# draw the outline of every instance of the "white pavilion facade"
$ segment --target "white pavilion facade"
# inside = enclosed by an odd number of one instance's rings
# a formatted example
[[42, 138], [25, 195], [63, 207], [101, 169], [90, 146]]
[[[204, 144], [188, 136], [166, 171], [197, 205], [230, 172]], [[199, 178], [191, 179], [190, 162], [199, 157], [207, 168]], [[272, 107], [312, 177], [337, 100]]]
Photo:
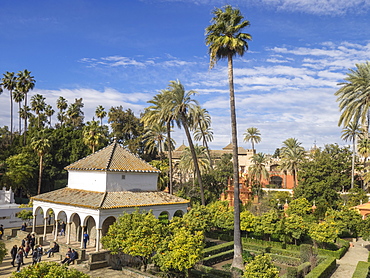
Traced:
[[[115, 141], [110, 145], [88, 156], [73, 163], [65, 168], [68, 172], [68, 183], [67, 187], [32, 197], [33, 202], [34, 228], [38, 217], [43, 217], [44, 223], [44, 238], [46, 238], [46, 228], [51, 211], [56, 220], [54, 230], [57, 231], [57, 223], [62, 221], [66, 222], [66, 243], [68, 244], [72, 241], [80, 241], [82, 249], [83, 243], [82, 237], [85, 230], [90, 236], [89, 246], [94, 245], [97, 252], [101, 249], [100, 239], [107, 233], [109, 226], [115, 222], [117, 218], [125, 212], [130, 213], [137, 209], [151, 211], [157, 217], [162, 214], [167, 214], [169, 219], [176, 215], [181, 216], [187, 212], [189, 201], [157, 190], [157, 179], [160, 171], [133, 154], [120, 145]], [[54, 232], [54, 239], [57, 240], [57, 232]]]

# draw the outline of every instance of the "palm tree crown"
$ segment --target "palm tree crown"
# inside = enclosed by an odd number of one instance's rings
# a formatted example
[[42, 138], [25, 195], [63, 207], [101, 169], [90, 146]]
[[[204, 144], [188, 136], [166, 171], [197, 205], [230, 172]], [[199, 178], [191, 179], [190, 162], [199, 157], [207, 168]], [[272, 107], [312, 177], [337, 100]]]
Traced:
[[283, 142], [283, 146], [281, 149], [281, 153], [282, 163], [281, 168], [285, 170], [287, 170], [291, 172], [293, 176], [294, 186], [295, 187], [297, 183], [297, 176], [298, 168], [303, 159], [305, 155], [305, 151], [300, 142], [295, 138], [289, 138]]
[[348, 126], [351, 121], [358, 122], [360, 121], [363, 126], [366, 126], [366, 132], [370, 131], [369, 130], [369, 124], [370, 120], [369, 116], [370, 100], [370, 63], [368, 60], [366, 63], [356, 64], [356, 70], [351, 69], [346, 78], [343, 79], [347, 82], [340, 83], [338, 84], [343, 86], [334, 94], [338, 96], [337, 101], [339, 103], [339, 107], [342, 112], [339, 120], [338, 125]]
[[255, 150], [254, 145], [261, 142], [261, 134], [258, 128], [253, 127], [249, 127], [244, 134], [244, 142], [246, 142], [250, 141], [252, 145], [252, 146], [253, 154]]

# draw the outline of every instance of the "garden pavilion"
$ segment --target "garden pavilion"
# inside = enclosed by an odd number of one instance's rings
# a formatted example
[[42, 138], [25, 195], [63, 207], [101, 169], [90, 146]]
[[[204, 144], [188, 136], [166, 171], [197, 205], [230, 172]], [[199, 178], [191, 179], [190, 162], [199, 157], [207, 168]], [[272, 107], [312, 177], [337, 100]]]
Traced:
[[182, 216], [187, 210], [190, 201], [157, 190], [157, 179], [160, 171], [133, 154], [114, 141], [112, 144], [88, 156], [73, 163], [65, 168], [68, 172], [68, 183], [67, 187], [32, 197], [34, 220], [33, 231], [35, 231], [35, 225], [37, 216], [44, 218], [44, 238], [46, 238], [46, 229], [50, 213], [55, 216], [54, 235], [54, 240], [57, 240], [58, 223], [62, 221], [66, 222], [66, 245], [72, 241], [80, 241], [83, 248], [83, 232], [87, 232], [90, 238], [89, 245], [95, 246], [96, 252], [101, 248], [99, 239], [107, 233], [109, 226], [115, 222], [118, 216], [125, 212], [130, 213], [137, 209], [151, 211], [157, 217], [163, 213], [170, 219], [176, 215]]

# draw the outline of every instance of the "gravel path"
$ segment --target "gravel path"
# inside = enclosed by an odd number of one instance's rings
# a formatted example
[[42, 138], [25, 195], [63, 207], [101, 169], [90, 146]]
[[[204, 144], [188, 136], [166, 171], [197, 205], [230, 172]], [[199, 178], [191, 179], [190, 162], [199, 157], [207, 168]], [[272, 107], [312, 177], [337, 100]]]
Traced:
[[367, 261], [370, 249], [370, 245], [369, 241], [365, 241], [361, 239], [357, 240], [359, 241], [353, 243], [353, 247], [350, 247], [347, 253], [339, 260], [337, 260], [337, 268], [333, 274], [332, 274], [331, 278], [350, 278], [353, 274], [359, 261]]

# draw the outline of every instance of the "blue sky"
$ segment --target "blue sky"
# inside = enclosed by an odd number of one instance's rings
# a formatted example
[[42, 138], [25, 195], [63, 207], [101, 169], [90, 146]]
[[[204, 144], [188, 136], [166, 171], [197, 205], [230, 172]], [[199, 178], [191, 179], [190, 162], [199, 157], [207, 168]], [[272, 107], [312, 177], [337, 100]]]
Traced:
[[[215, 140], [209, 145], [214, 149], [222, 148], [230, 142], [229, 97], [226, 62], [221, 60], [214, 69], [209, 70], [209, 58], [204, 35], [205, 29], [210, 23], [213, 8], [229, 4], [239, 8], [244, 16], [252, 25], [244, 30], [253, 36], [247, 54], [234, 60], [239, 145], [249, 149], [251, 144], [243, 142], [243, 134], [247, 128], [253, 126], [259, 128], [262, 134], [262, 142], [257, 145], [257, 151], [271, 153], [289, 137], [296, 137], [307, 149], [316, 142], [319, 147], [329, 143], [347, 144], [340, 139], [341, 128], [337, 126], [339, 114], [338, 106], [334, 95], [349, 69], [370, 59], [370, 0], [246, 0], [242, 1], [180, 0], [156, 1], [152, 0], [100, 1], [95, 0], [47, 1], [12, 1], [0, 0], [0, 73], [29, 69], [36, 79], [36, 86], [30, 95], [38, 93], [45, 96], [47, 103], [56, 107], [55, 101], [61, 95], [71, 102], [82, 96], [85, 106], [85, 121], [91, 120], [96, 107], [101, 104], [108, 110], [112, 105], [130, 108], [138, 115], [147, 106], [147, 102], [159, 91], [166, 88], [170, 80], [180, 80], [187, 90], [195, 90], [199, 94], [193, 97], [211, 114]], [[9, 96], [5, 91], [0, 97], [0, 126], [9, 125]], [[186, 140], [183, 130], [175, 130], [174, 137], [178, 145]]]

